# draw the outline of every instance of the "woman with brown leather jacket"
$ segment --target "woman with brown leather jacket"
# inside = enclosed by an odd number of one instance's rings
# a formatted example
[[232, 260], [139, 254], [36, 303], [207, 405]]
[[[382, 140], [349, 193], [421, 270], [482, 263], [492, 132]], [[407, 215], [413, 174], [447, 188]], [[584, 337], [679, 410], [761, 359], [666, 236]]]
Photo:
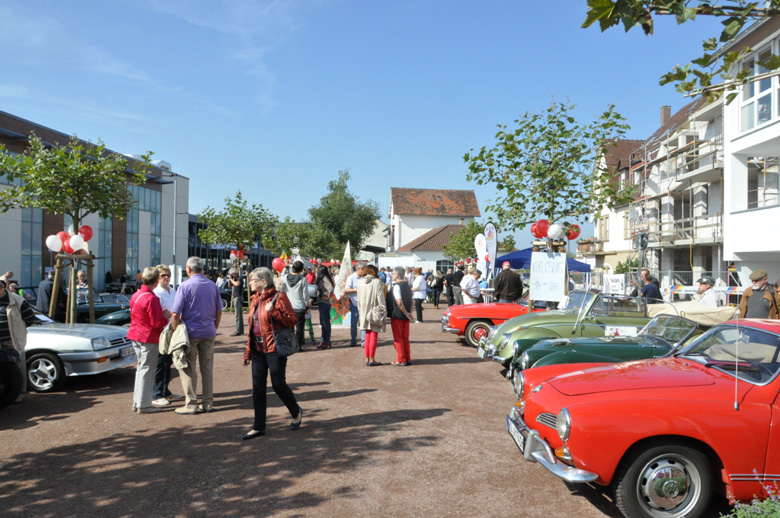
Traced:
[[250, 304], [249, 317], [249, 333], [244, 355], [244, 365], [252, 364], [254, 420], [253, 428], [242, 436], [243, 441], [265, 435], [267, 401], [266, 400], [267, 378], [270, 370], [272, 387], [289, 411], [292, 417], [290, 428], [296, 431], [300, 426], [302, 419], [302, 412], [291, 389], [286, 382], [286, 370], [287, 358], [279, 356], [275, 348], [274, 333], [294, 326], [297, 320], [287, 295], [275, 289], [273, 274], [268, 268], [263, 267], [253, 270], [248, 277], [248, 283], [253, 293]]

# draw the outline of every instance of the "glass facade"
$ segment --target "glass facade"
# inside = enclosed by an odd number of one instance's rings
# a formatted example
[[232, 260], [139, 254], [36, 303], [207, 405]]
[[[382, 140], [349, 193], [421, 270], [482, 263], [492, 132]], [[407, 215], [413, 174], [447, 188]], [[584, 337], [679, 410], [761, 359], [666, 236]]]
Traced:
[[140, 241], [139, 228], [140, 211], [150, 212], [150, 265], [158, 265], [161, 261], [161, 193], [141, 186], [130, 185], [129, 189], [132, 194], [134, 204], [127, 216], [127, 236], [126, 273], [133, 275], [140, 269], [139, 262], [139, 245]]
[[97, 278], [95, 279], [96, 285], [104, 289], [106, 283], [105, 276], [107, 272], [112, 270], [112, 243], [113, 245], [112, 235], [113, 227], [111, 218], [101, 218], [99, 222], [98, 235], [99, 248], [96, 254], [99, 258], [97, 262]]
[[22, 214], [21, 237], [21, 271], [18, 278], [21, 286], [37, 286], [43, 278], [42, 255], [42, 245], [44, 241], [43, 234], [43, 209], [26, 208], [21, 210]]

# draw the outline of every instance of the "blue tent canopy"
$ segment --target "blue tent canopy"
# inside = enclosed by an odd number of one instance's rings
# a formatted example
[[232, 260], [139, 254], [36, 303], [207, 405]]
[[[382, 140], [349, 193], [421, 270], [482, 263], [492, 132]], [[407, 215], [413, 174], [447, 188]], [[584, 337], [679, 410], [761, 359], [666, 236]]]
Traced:
[[[531, 255], [533, 251], [533, 247], [521, 250], [515, 251], [497, 258], [495, 264], [496, 268], [501, 268], [504, 261], [509, 261], [512, 269], [530, 269], [531, 261]], [[569, 272], [577, 272], [590, 273], [591, 269], [590, 265], [567, 257], [567, 264]]]

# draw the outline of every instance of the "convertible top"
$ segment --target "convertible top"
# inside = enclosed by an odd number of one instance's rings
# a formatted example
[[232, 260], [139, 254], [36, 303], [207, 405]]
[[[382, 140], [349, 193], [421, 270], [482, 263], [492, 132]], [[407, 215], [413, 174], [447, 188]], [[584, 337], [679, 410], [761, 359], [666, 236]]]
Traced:
[[671, 315], [678, 315], [705, 326], [712, 326], [723, 323], [733, 318], [738, 308], [732, 306], [716, 307], [707, 306], [696, 301], [686, 301], [680, 302], [660, 304], [650, 304], [647, 306], [648, 312], [648, 316], [653, 317], [664, 314]]

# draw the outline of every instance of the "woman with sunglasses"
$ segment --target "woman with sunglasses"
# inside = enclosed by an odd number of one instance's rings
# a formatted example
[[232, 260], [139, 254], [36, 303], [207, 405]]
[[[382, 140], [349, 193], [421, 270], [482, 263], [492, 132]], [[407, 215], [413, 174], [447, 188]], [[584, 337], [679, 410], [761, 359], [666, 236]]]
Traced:
[[[162, 407], [170, 405], [171, 401], [183, 400], [184, 396], [170, 392], [168, 386], [171, 379], [171, 369], [173, 362], [173, 354], [159, 354], [155, 372], [154, 389], [152, 405], [158, 407]], [[158, 285], [153, 291], [159, 300], [162, 308], [164, 317], [170, 322], [171, 310], [175, 299], [176, 291], [174, 287], [170, 286], [171, 274], [171, 270], [165, 265], [161, 264], [156, 267], [159, 272]]]

